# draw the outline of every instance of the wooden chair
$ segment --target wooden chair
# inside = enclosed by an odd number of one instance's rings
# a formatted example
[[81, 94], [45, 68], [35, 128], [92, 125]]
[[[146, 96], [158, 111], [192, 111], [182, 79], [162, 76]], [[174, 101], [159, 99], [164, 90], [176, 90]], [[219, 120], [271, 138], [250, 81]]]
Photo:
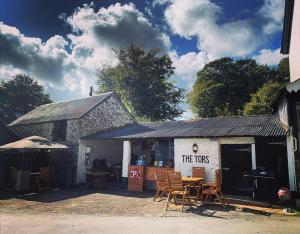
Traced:
[[192, 167], [192, 177], [200, 177], [205, 179], [205, 167]]
[[[192, 177], [204, 178], [205, 180], [205, 167], [192, 167]], [[201, 189], [202, 191], [202, 184], [205, 182], [203, 181], [202, 180], [201, 184], [195, 184], [194, 187], [196, 189], [197, 197], [199, 200]]]
[[183, 186], [181, 173], [179, 172], [175, 172], [169, 171], [167, 172], [168, 188], [168, 197], [166, 207], [165, 209], [167, 210], [172, 199], [174, 200], [174, 204], [177, 205], [178, 197], [181, 197], [182, 207], [181, 206], [181, 211], [183, 211], [184, 206], [187, 200], [188, 201], [190, 202], [189, 196], [189, 192], [187, 188], [187, 186]]
[[35, 177], [35, 182], [37, 186], [39, 191], [48, 190], [51, 188], [50, 183], [49, 167], [41, 167], [40, 170], [39, 174]]
[[221, 174], [221, 170], [216, 170], [215, 173], [215, 182], [213, 183], [204, 183], [202, 186], [202, 197], [206, 196], [205, 197], [204, 203], [206, 203], [208, 199], [209, 197], [210, 199], [213, 195], [217, 198], [215, 199], [220, 202], [223, 207], [225, 207], [225, 202], [223, 198], [220, 196], [222, 196], [221, 187], [221, 179], [222, 181]]
[[155, 173], [156, 179], [156, 191], [157, 191], [153, 200], [153, 201], [160, 196], [161, 197], [168, 194], [168, 184], [167, 175], [167, 171], [163, 169], [156, 169]]

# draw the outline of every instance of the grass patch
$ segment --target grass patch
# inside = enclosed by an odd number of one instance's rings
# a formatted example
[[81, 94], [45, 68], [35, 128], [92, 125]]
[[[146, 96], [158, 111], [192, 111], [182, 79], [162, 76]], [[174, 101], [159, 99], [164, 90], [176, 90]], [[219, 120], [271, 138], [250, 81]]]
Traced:
[[293, 212], [295, 212], [296, 216], [299, 216], [300, 218], [300, 210], [295, 208], [292, 208]]

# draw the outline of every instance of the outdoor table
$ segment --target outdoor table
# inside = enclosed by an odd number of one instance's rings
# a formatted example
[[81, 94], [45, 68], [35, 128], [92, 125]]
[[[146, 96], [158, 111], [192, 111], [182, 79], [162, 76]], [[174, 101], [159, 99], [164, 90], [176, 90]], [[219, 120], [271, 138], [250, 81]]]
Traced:
[[100, 187], [100, 189], [104, 189], [106, 185], [107, 180], [107, 176], [108, 176], [112, 173], [100, 171], [88, 170], [86, 172], [87, 180], [87, 182], [89, 186], [89, 188], [98, 187]]
[[[188, 187], [193, 188], [196, 190], [197, 185], [198, 186], [201, 186], [201, 182], [205, 181], [204, 180], [204, 178], [198, 177], [182, 177], [182, 180], [183, 184], [188, 185]], [[197, 197], [194, 197], [194, 198], [199, 200], [199, 197], [195, 196]]]
[[185, 183], [199, 183], [203, 181], [204, 179], [205, 178], [197, 177], [182, 177], [182, 181]]

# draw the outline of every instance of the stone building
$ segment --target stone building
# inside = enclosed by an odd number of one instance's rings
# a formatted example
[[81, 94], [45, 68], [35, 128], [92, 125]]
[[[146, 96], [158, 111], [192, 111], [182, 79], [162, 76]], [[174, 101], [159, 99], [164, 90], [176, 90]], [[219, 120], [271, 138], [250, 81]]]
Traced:
[[18, 136], [22, 137], [26, 137], [34, 135], [45, 137], [50, 140], [62, 143], [67, 145], [71, 148], [75, 155], [74, 166], [77, 170], [82, 167], [79, 165], [77, 160], [79, 147], [80, 138], [97, 132], [111, 129], [136, 122], [134, 118], [130, 114], [115, 93], [111, 92], [90, 97], [68, 101], [48, 104], [40, 106], [9, 124], [9, 128]]

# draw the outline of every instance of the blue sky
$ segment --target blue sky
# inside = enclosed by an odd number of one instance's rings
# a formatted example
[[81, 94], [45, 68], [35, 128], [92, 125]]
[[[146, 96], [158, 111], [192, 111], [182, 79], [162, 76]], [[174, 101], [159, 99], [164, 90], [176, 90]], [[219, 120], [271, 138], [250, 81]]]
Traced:
[[[267, 64], [271, 66], [276, 65], [282, 57], [279, 52], [281, 38], [284, 7], [284, 0], [184, 0], [124, 1], [42, 0], [0, 0], [0, 78], [4, 80], [10, 79], [16, 73], [25, 72], [39, 81], [50, 94], [53, 100], [58, 101], [87, 96], [90, 85], [95, 85], [95, 72], [105, 64], [115, 64], [116, 62], [112, 49], [133, 42], [147, 48], [158, 47], [170, 55], [176, 68], [174, 78], [178, 86], [183, 88], [188, 92], [191, 88], [195, 80], [195, 75], [206, 63], [223, 56], [230, 56], [236, 58], [255, 58], [258, 63]], [[188, 105], [184, 105], [186, 112], [183, 117], [188, 119], [191, 115]]]

